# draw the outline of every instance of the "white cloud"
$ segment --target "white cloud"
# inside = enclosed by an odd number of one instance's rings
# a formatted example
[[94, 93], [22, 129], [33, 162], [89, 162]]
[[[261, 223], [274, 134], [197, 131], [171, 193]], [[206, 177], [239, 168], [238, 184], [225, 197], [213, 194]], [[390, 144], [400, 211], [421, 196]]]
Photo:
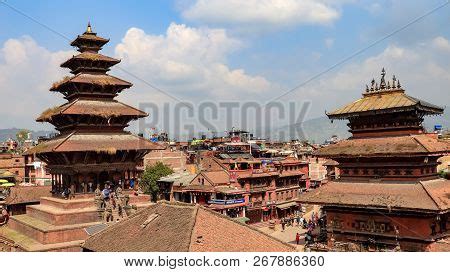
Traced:
[[71, 51], [62, 51], [52, 52], [40, 46], [30, 37], [25, 36], [20, 38], [7, 40], [0, 49], [0, 94], [3, 103], [0, 108], [0, 128], [17, 127], [25, 127], [23, 126], [38, 128], [43, 126], [37, 125], [34, 121], [38, 114], [49, 107], [64, 103], [60, 96], [53, 94], [48, 91], [52, 83], [62, 78], [62, 76], [68, 72], [58, 66], [71, 55]]
[[[173, 23], [168, 27], [166, 35], [157, 35], [146, 34], [143, 30], [136, 28], [129, 29], [122, 41], [115, 49], [117, 57], [122, 59], [122, 67], [135, 74], [161, 87], [175, 96], [192, 98], [194, 100], [212, 98], [230, 99], [240, 97], [244, 97], [248, 94], [261, 94], [271, 89], [271, 83], [263, 77], [249, 75], [244, 69], [233, 69], [227, 66], [226, 59], [230, 53], [242, 47], [241, 42], [228, 36], [225, 30], [221, 29], [200, 28], [193, 28]], [[147, 100], [151, 100], [151, 93], [147, 93]]]
[[324, 42], [325, 42], [325, 46], [329, 49], [333, 47], [334, 43], [334, 39], [332, 38], [326, 38]]
[[308, 97], [313, 101], [312, 113], [313, 117], [322, 116], [325, 109], [329, 111], [359, 98], [365, 90], [365, 84], [369, 85], [373, 77], [379, 83], [381, 70], [384, 66], [387, 72], [386, 80], [392, 80], [392, 75], [395, 74], [408, 94], [415, 97], [420, 98], [432, 103], [443, 106], [450, 104], [450, 99], [444, 86], [450, 86], [450, 54], [442, 54], [442, 50], [447, 48], [447, 40], [441, 36], [421, 44], [412, 45], [408, 47], [392, 44], [386, 47], [383, 51], [376, 55], [368, 57], [360, 61], [355, 61], [345, 65], [326, 75], [319, 80], [304, 87], [294, 95]]
[[432, 43], [434, 47], [438, 49], [443, 51], [450, 52], [450, 41], [445, 38], [441, 36], [434, 38], [432, 42]]
[[310, 24], [317, 25], [330, 25], [340, 17], [340, 12], [338, 7], [340, 1], [290, 0], [229, 0], [225, 1], [221, 0], [196, 0], [193, 4], [187, 7], [182, 14], [187, 19], [206, 23], [239, 25], [239, 27], [253, 26], [263, 29], [267, 27], [282, 27], [286, 26]]

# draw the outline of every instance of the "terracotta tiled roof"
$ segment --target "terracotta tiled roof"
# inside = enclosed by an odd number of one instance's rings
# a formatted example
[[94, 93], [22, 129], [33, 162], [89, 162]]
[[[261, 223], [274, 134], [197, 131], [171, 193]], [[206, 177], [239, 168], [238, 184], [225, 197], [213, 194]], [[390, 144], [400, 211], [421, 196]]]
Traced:
[[206, 178], [214, 185], [219, 185], [228, 184], [229, 182], [229, 175], [226, 171], [222, 171], [218, 170], [220, 171], [204, 171], [200, 173]]
[[39, 202], [41, 197], [47, 197], [51, 196], [51, 186], [15, 186], [11, 188], [9, 196], [5, 199], [5, 203], [8, 205], [16, 204], [27, 203]]
[[183, 187], [180, 189], [184, 192], [194, 191], [203, 192], [215, 192], [214, 187], [208, 184], [203, 185], [201, 184], [190, 184], [188, 185]]
[[434, 201], [438, 207], [442, 210], [446, 210], [450, 209], [450, 181], [446, 180], [442, 180], [438, 179], [439, 180], [436, 180], [421, 182], [422, 185], [429, 195]]
[[338, 143], [326, 146], [316, 151], [317, 155], [330, 158], [348, 156], [350, 157], [355, 156], [398, 156], [404, 154], [414, 154], [437, 153], [448, 152], [450, 146], [446, 142], [435, 139], [426, 135], [409, 135], [407, 136], [402, 136], [367, 138], [361, 138], [345, 140], [338, 142]]
[[202, 156], [200, 161], [202, 169], [207, 170], [215, 171], [220, 170], [225, 170], [227, 169], [223, 162], [217, 158], [212, 156]]
[[69, 83], [79, 83], [90, 84], [100, 86], [112, 85], [116, 86], [120, 86], [124, 88], [128, 88], [132, 86], [131, 83], [110, 75], [104, 74], [95, 74], [81, 73], [71, 77], [67, 77], [60, 81], [53, 84], [51, 91], [58, 91], [58, 89]]
[[347, 118], [352, 115], [371, 112], [376, 112], [390, 110], [397, 110], [395, 111], [404, 110], [419, 109], [427, 111], [434, 114], [439, 114], [443, 112], [443, 108], [431, 104], [405, 94], [403, 90], [398, 90], [394, 91], [384, 91], [373, 93], [364, 94], [363, 98], [357, 100], [345, 106], [326, 114], [333, 119], [338, 119]]
[[117, 223], [85, 240], [83, 247], [88, 250], [100, 252], [134, 251], [141, 252], [204, 252], [219, 251], [236, 252], [295, 251], [295, 248], [255, 229], [198, 205], [194, 205], [178, 203], [159, 202], [159, 203], [138, 212], [127, 219]]
[[95, 34], [95, 33], [85, 33], [81, 35], [78, 35], [76, 39], [75, 40], [71, 42], [71, 46], [77, 46], [85, 42], [86, 41], [93, 41], [98, 43], [102, 45], [106, 44], [106, 43], [110, 40], [96, 35]]
[[74, 101], [55, 108], [52, 108], [45, 111], [35, 120], [42, 122], [51, 120], [53, 116], [58, 115], [65, 114], [69, 115], [74, 114], [80, 114], [98, 116], [106, 117], [117, 116], [125, 116], [144, 117], [149, 115], [142, 111], [117, 101], [113, 100], [108, 101], [90, 100], [86, 100], [78, 99]]
[[215, 191], [218, 192], [225, 194], [241, 194], [246, 192], [245, 190], [241, 189], [231, 186], [217, 186], [216, 188], [215, 186]]
[[450, 206], [450, 181], [442, 179], [433, 180], [416, 183], [376, 183], [342, 182], [336, 181], [314, 190], [300, 195], [298, 201], [305, 203], [313, 203], [321, 205], [340, 206], [361, 206], [367, 208], [397, 209], [420, 210], [437, 211], [448, 210]]
[[147, 150], [164, 149], [165, 147], [160, 144], [156, 143], [126, 132], [118, 133], [105, 133], [101, 134], [97, 133], [85, 133], [75, 132], [68, 135], [62, 135], [50, 140], [43, 142], [35, 147], [25, 152], [25, 154], [45, 153], [50, 152], [86, 151], [109, 152], [113, 152], [121, 150]]
[[296, 176], [303, 176], [306, 174], [299, 170], [283, 170], [280, 174], [279, 176], [281, 177]]
[[120, 62], [120, 60], [103, 55], [98, 53], [88, 52], [83, 52], [79, 54], [74, 56], [65, 62], [61, 64], [61, 67], [69, 67], [73, 61], [78, 60], [87, 60], [98, 61], [107, 62], [112, 64], [116, 64]]

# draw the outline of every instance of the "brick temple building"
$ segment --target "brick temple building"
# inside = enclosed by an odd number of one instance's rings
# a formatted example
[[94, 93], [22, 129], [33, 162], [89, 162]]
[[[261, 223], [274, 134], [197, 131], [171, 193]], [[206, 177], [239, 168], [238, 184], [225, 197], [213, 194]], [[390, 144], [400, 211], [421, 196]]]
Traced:
[[448, 142], [438, 140], [437, 134], [427, 134], [422, 125], [424, 116], [444, 113], [442, 108], [408, 95], [394, 76], [392, 81], [386, 81], [383, 68], [380, 84], [372, 81], [371, 87], [367, 87], [361, 98], [341, 108], [327, 114], [331, 120], [347, 119], [352, 136], [348, 139], [322, 148], [317, 152], [319, 156], [335, 160], [339, 164], [340, 176], [337, 180], [312, 192], [300, 196], [300, 202], [320, 204], [327, 218], [328, 250], [336, 250], [337, 243], [351, 245], [346, 249], [367, 250], [388, 250], [419, 251], [432, 250], [435, 243], [449, 237], [448, 225], [450, 206], [450, 181], [438, 178], [437, 167], [437, 160], [449, 150]]
[[[70, 44], [78, 48], [79, 53], [63, 63], [61, 67], [69, 68], [73, 76], [68, 76], [53, 85], [49, 91], [60, 93], [67, 100], [65, 104], [51, 108], [42, 113], [36, 121], [52, 123], [59, 133], [56, 137], [47, 140], [28, 150], [25, 155], [33, 154], [46, 164], [52, 178], [51, 190], [54, 196], [41, 198], [39, 205], [26, 206], [26, 214], [11, 217], [7, 225], [0, 228], [0, 241], [14, 242], [12, 247], [5, 250], [24, 251], [81, 251], [80, 245], [88, 236], [96, 226], [103, 224], [101, 211], [94, 201], [94, 189], [104, 189], [106, 183], [118, 185], [125, 189], [126, 181], [136, 177], [139, 165], [144, 157], [150, 150], [161, 149], [159, 145], [124, 131], [130, 121], [147, 116], [146, 113], [115, 100], [116, 96], [124, 90], [131, 87], [131, 83], [107, 74], [110, 68], [121, 61], [97, 53], [109, 40], [96, 35], [88, 24], [87, 30]], [[130, 194], [128, 204], [148, 205], [149, 196]], [[71, 195], [68, 200], [61, 197], [61, 192], [71, 188]]]

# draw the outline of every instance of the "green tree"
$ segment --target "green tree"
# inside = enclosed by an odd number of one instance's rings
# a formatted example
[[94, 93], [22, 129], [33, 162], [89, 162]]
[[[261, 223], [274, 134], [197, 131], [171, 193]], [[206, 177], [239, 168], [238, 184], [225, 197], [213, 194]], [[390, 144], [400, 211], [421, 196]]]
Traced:
[[20, 146], [22, 146], [25, 141], [26, 139], [27, 141], [28, 135], [28, 134], [30, 131], [26, 129], [23, 129], [19, 130], [16, 134], [16, 139]]
[[141, 183], [141, 187], [145, 193], [147, 193], [151, 195], [152, 201], [156, 202], [157, 198], [157, 193], [159, 192], [159, 188], [157, 184], [157, 181], [162, 177], [169, 175], [173, 173], [173, 170], [168, 166], [161, 162], [157, 162], [156, 164], [149, 166], [147, 166], [142, 176]]

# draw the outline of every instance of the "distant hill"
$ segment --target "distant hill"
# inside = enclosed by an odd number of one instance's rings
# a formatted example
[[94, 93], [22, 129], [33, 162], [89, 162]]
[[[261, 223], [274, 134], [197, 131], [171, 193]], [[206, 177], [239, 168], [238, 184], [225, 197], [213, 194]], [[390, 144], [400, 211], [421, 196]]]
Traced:
[[[22, 129], [16, 128], [12, 128], [8, 129], [0, 129], [0, 142], [2, 142], [8, 139], [9, 138], [15, 139], [16, 137], [17, 132], [18, 132]], [[32, 138], [36, 140], [38, 137], [42, 136], [46, 136], [54, 132], [52, 131], [31, 131], [32, 135]]]
[[[335, 120], [332, 124], [327, 116], [308, 120], [300, 124], [295, 124], [288, 126], [284, 126], [274, 131], [273, 135], [276, 135], [281, 131], [289, 131], [291, 128], [291, 126], [300, 126], [304, 135], [304, 138], [309, 140], [315, 143], [322, 143], [333, 135], [337, 135], [340, 139], [344, 139], [350, 136], [350, 133], [348, 132], [347, 121], [341, 120], [343, 121]], [[425, 128], [429, 131], [433, 131], [436, 124], [442, 125], [445, 131], [446, 130], [450, 129], [450, 111], [446, 111], [443, 115], [437, 116], [426, 117], [424, 123]], [[276, 140], [276, 136], [272, 137]]]
[[[295, 127], [300, 126], [304, 137], [303, 138], [315, 143], [322, 143], [333, 135], [337, 135], [340, 139], [344, 139], [350, 136], [346, 121], [340, 121], [336, 120], [332, 123], [326, 116], [307, 120], [300, 124], [295, 124], [281, 127], [271, 132], [271, 139], [277, 139], [281, 131], [287, 134], [291, 128], [295, 130]], [[424, 123], [427, 130], [431, 132], [436, 124], [442, 125], [445, 130], [450, 129], [450, 111], [445, 111], [444, 115], [438, 116], [426, 117]], [[0, 129], [0, 142], [1, 142], [9, 138], [15, 138], [17, 132], [21, 129], [15, 128], [9, 129]], [[41, 136], [45, 136], [55, 132], [53, 131], [32, 131], [32, 136], [34, 140]], [[184, 140], [187, 140], [189, 137], [185, 135], [183, 136], [172, 135], [172, 137]], [[300, 138], [301, 135], [298, 135], [294, 138]]]

